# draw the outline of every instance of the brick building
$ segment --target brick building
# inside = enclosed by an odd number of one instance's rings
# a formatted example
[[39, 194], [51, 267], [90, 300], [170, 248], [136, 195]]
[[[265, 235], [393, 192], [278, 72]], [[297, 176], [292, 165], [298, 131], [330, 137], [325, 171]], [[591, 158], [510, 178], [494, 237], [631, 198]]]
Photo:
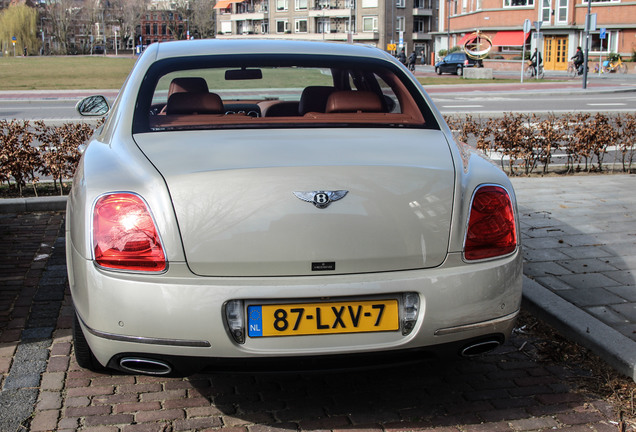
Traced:
[[[435, 35], [435, 51], [461, 45], [462, 39], [478, 29], [493, 40], [493, 48], [491, 54], [507, 57], [520, 57], [524, 41], [532, 51], [537, 46], [542, 53], [546, 70], [563, 70], [567, 69], [569, 59], [573, 56], [578, 46], [585, 47], [584, 38], [585, 19], [588, 8], [587, 0], [440, 0], [439, 11], [439, 27]], [[591, 13], [597, 16], [597, 29], [590, 33], [590, 62], [608, 53], [618, 53], [628, 58], [636, 48], [636, 3], [623, 0], [601, 0], [591, 2]], [[526, 18], [532, 22], [541, 22], [540, 31], [543, 37], [538, 39], [534, 36], [535, 28], [524, 39], [523, 24]], [[606, 29], [605, 39], [601, 39], [601, 29]]]

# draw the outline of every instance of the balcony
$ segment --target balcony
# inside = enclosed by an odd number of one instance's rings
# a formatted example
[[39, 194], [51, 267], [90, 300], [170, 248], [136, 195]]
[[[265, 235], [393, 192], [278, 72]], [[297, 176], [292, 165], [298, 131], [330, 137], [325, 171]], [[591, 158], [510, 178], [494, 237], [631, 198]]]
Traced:
[[337, 18], [346, 18], [350, 17], [353, 13], [351, 9], [345, 8], [347, 9], [338, 9], [324, 8], [322, 9], [314, 9], [308, 11], [308, 16], [312, 18], [320, 18], [324, 17]]
[[432, 40], [432, 36], [431, 33], [427, 32], [415, 32], [412, 34], [412, 38], [414, 41], [431, 40]]
[[[339, 41], [344, 42], [348, 41], [349, 33], [340, 32], [336, 33], [297, 33], [282, 33], [280, 34], [276, 33], [264, 34], [260, 33], [248, 34], [217, 34], [217, 39], [250, 39], [254, 38], [261, 39], [288, 39], [311, 40], [317, 41], [321, 40], [330, 41]], [[353, 41], [358, 42], [364, 42], [369, 43], [379, 41], [379, 32], [362, 32], [353, 34]]]
[[230, 15], [230, 21], [241, 21], [245, 20], [247, 21], [264, 20], [267, 16], [267, 12], [245, 12], [241, 13], [235, 13]]
[[433, 16], [433, 9], [429, 8], [426, 8], [421, 7], [417, 8], [414, 8], [413, 11], [413, 16]]

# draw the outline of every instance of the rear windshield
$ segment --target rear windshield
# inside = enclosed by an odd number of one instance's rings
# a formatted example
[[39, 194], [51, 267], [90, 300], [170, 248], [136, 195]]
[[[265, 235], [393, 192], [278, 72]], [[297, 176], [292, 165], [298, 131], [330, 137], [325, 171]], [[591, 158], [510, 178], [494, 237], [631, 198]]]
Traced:
[[330, 127], [388, 127], [439, 128], [428, 105], [415, 85], [407, 79], [404, 71], [386, 62], [340, 59], [329, 56], [273, 56], [213, 56], [159, 61], [150, 68], [139, 93], [134, 120], [134, 132], [198, 129], [233, 128]]

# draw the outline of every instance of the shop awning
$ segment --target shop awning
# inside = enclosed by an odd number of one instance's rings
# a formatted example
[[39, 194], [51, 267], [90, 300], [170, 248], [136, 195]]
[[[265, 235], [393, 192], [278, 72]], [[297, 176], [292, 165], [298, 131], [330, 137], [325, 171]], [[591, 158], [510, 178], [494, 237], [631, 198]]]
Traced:
[[466, 41], [471, 38], [475, 36], [474, 33], [469, 33], [465, 35], [459, 40], [459, 41], [457, 45], [459, 46], [463, 46]]
[[522, 31], [501, 31], [496, 33], [492, 40], [493, 46], [524, 46], [527, 35]]
[[214, 8], [215, 9], [225, 9], [232, 3], [228, 0], [218, 0], [215, 5]]

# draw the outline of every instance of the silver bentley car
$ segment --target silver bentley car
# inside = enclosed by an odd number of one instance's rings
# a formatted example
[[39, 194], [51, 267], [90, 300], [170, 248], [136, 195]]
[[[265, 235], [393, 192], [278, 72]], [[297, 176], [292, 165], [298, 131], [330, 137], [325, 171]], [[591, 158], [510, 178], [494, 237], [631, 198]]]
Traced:
[[81, 114], [108, 116], [85, 148], [68, 201], [66, 234], [68, 272], [76, 318], [74, 331], [75, 355], [80, 366], [91, 369], [107, 367], [135, 373], [186, 375], [197, 371], [298, 370], [371, 366], [413, 361], [432, 355], [478, 355], [506, 342], [521, 306], [522, 261], [515, 195], [507, 176], [472, 148], [454, 141], [452, 133], [415, 77], [391, 55], [370, 46], [314, 42], [247, 40], [199, 40], [151, 44], [138, 60], [111, 108], [105, 98], [95, 95], [77, 103]]

